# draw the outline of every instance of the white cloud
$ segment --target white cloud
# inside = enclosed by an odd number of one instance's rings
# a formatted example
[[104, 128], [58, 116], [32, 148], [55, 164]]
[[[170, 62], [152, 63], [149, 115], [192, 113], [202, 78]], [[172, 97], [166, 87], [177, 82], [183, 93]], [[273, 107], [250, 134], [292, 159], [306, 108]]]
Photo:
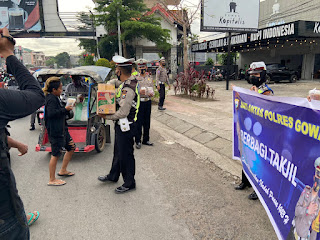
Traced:
[[40, 51], [44, 52], [46, 56], [54, 56], [62, 52], [67, 52], [71, 55], [76, 55], [80, 54], [82, 50], [80, 50], [78, 46], [79, 42], [76, 41], [76, 39], [62, 38], [27, 38], [21, 39], [23, 38], [18, 38], [16, 39], [17, 45], [21, 45], [22, 47], [31, 49], [35, 51]]
[[[42, 51], [48, 56], [54, 56], [62, 52], [67, 52], [70, 54], [80, 54], [81, 52], [78, 46], [79, 42], [75, 39], [69, 38], [16, 38], [17, 44], [23, 47], [31, 49], [35, 51]], [[88, 8], [92, 9], [94, 6], [93, 0], [58, 0], [59, 12], [77, 12], [84, 11], [88, 12]]]

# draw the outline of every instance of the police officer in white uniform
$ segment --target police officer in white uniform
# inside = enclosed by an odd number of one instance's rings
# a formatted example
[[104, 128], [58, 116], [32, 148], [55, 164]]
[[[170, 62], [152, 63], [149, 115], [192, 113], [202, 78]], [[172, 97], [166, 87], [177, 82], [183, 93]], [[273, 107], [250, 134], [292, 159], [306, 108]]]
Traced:
[[160, 60], [160, 65], [158, 69], [156, 71], [156, 85], [160, 95], [158, 107], [159, 110], [163, 110], [167, 109], [163, 107], [165, 98], [165, 83], [167, 83], [169, 87], [169, 91], [170, 89], [170, 88], [167, 71], [165, 67], [166, 65], [166, 61], [164, 57], [163, 56]]
[[109, 81], [110, 84], [114, 84], [118, 88], [116, 96], [116, 113], [112, 115], [100, 115], [102, 118], [115, 121], [115, 132], [114, 153], [112, 165], [110, 172], [104, 176], [99, 176], [98, 179], [103, 182], [117, 182], [121, 173], [124, 181], [123, 185], [115, 189], [116, 193], [123, 193], [135, 189], [136, 185], [134, 177], [135, 173], [134, 142], [134, 136], [138, 111], [139, 109], [140, 99], [138, 82], [134, 76], [132, 76], [132, 65], [135, 59], [127, 59], [120, 56], [114, 56], [113, 61], [117, 64], [116, 71], [117, 79]]
[[[143, 138], [142, 145], [153, 146], [153, 143], [149, 142], [150, 138], [149, 134], [150, 130], [151, 115], [151, 111], [152, 103], [151, 98], [154, 94], [153, 85], [153, 81], [151, 77], [147, 71], [147, 65], [148, 61], [144, 59], [139, 59], [135, 62], [138, 67], [139, 75], [137, 78], [140, 88], [140, 105], [138, 114], [137, 125], [137, 129], [135, 139], [137, 149], [141, 149], [141, 136]], [[143, 130], [143, 136], [142, 136], [142, 128]]]

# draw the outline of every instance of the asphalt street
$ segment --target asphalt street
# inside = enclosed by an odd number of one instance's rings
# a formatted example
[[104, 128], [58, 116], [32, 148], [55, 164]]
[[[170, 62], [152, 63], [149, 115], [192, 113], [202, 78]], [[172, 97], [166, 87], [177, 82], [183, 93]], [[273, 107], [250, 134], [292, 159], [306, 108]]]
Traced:
[[[136, 174], [137, 190], [121, 195], [114, 194], [114, 189], [122, 183], [122, 178], [117, 184], [106, 184], [98, 181], [97, 176], [108, 173], [112, 160], [112, 145], [107, 146], [103, 153], [76, 154], [69, 166], [69, 170], [76, 172], [75, 176], [66, 179], [67, 185], [60, 187], [47, 187], [48, 177], [48, 165], [50, 157], [48, 153], [38, 153], [34, 151], [40, 131], [38, 126], [36, 131], [29, 132], [29, 117], [10, 123], [12, 137], [29, 145], [29, 153], [22, 157], [17, 157], [18, 153], [14, 148], [11, 152], [13, 170], [16, 176], [18, 188], [27, 212], [36, 210], [40, 211], [40, 219], [30, 228], [31, 234], [31, 239], [38, 240], [91, 239], [95, 240], [106, 239], [136, 240], [153, 239], [184, 239], [276, 239], [274, 231], [262, 206], [259, 201], [251, 202], [247, 198], [252, 189], [237, 193], [233, 188], [235, 183], [234, 177], [216, 167], [207, 160], [199, 158], [195, 153], [173, 141], [164, 134], [159, 134], [161, 127], [155, 125], [151, 132], [151, 140], [155, 143], [154, 147], [143, 146], [141, 150], [135, 150], [136, 162]], [[58, 167], [62, 165], [60, 160]]]
[[[11, 152], [12, 167], [15, 174], [20, 195], [25, 205], [26, 212], [36, 210], [40, 211], [40, 219], [30, 228], [31, 234], [31, 239], [39, 240], [90, 239], [98, 240], [103, 239], [139, 240], [150, 239], [197, 239], [227, 239], [243, 240], [250, 239], [276, 239], [276, 236], [265, 211], [259, 201], [251, 201], [246, 198], [253, 189], [238, 192], [233, 189], [237, 178], [226, 171], [219, 168], [201, 154], [202, 148], [193, 149], [187, 139], [173, 130], [154, 120], [152, 124], [151, 140], [155, 143], [154, 147], [143, 146], [142, 150], [135, 150], [136, 162], [136, 172], [137, 190], [121, 195], [114, 194], [114, 189], [122, 183], [122, 179], [116, 184], [106, 184], [98, 181], [96, 177], [107, 173], [111, 166], [113, 150], [112, 144], [108, 145], [103, 153], [75, 154], [69, 166], [69, 170], [76, 172], [75, 176], [66, 179], [67, 185], [60, 187], [48, 187], [48, 165], [50, 157], [48, 153], [38, 153], [34, 151], [40, 131], [39, 127], [33, 132], [28, 131], [30, 117], [12, 122], [10, 131], [13, 138], [28, 144], [30, 153], [22, 157], [18, 157], [18, 152], [14, 148]], [[285, 96], [306, 97], [308, 90], [318, 86], [320, 82], [304, 81], [292, 84], [286, 83], [270, 84], [277, 96]], [[229, 113], [232, 108], [231, 91], [225, 91], [225, 82], [210, 82], [216, 90], [216, 102], [198, 102], [199, 107], [206, 109], [219, 109]], [[236, 81], [232, 84], [248, 89], [248, 84], [243, 81]], [[232, 116], [226, 113], [226, 122]], [[58, 169], [61, 165], [61, 159], [58, 164]]]

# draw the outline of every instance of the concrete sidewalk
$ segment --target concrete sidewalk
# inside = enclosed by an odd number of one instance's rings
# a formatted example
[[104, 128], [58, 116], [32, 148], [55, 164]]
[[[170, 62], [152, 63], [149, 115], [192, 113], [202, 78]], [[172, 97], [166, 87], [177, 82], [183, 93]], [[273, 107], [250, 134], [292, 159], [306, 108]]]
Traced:
[[[201, 156], [207, 159], [223, 170], [233, 175], [237, 179], [241, 173], [241, 163], [232, 159], [232, 100], [232, 91], [226, 91], [218, 88], [223, 88], [225, 86], [215, 87], [216, 91], [214, 99], [198, 99], [194, 100], [186, 97], [170, 95], [172, 91], [170, 92], [165, 101], [165, 106], [168, 110], [162, 111], [157, 110], [157, 106], [154, 106], [152, 114], [153, 121], [157, 121], [152, 123], [160, 133], [165, 130], [164, 128], [173, 130], [177, 133], [175, 141], [181, 141], [182, 135], [185, 140], [181, 144], [194, 150], [196, 154]], [[163, 124], [160, 127], [159, 123]]]

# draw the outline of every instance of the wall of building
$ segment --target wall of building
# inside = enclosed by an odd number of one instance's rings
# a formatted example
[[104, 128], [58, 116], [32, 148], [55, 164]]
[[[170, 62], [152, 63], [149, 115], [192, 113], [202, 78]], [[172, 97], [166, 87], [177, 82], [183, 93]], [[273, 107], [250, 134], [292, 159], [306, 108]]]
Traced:
[[260, 2], [260, 11], [259, 28], [263, 28], [266, 27], [295, 21], [299, 20], [314, 21], [320, 21], [320, 13], [319, 15], [320, 1], [318, 0], [307, 0], [309, 1], [303, 0], [265, 0]]

